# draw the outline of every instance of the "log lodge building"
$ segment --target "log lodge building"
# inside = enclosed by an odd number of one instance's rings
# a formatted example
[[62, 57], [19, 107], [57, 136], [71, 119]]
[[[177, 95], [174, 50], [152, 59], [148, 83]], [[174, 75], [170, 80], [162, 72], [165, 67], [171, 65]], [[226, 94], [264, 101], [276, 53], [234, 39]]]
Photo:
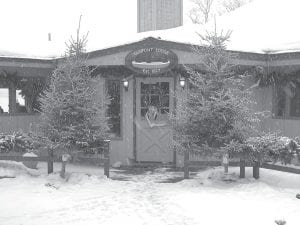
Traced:
[[[200, 57], [191, 50], [190, 44], [166, 40], [157, 37], [147, 36], [147, 32], [144, 37], [137, 41], [90, 52], [87, 61], [89, 65], [98, 67], [97, 71], [101, 74], [101, 81], [98, 86], [98, 96], [108, 93], [111, 98], [108, 111], [111, 125], [111, 150], [110, 155], [112, 164], [119, 161], [126, 165], [128, 158], [138, 162], [172, 162], [176, 157], [170, 146], [170, 129], [168, 125], [168, 113], [173, 111], [176, 106], [176, 100], [171, 93], [180, 93], [186, 77], [182, 66], [186, 64], [191, 65], [199, 63]], [[28, 131], [38, 122], [39, 118], [37, 99], [37, 95], [60, 61], [59, 59], [43, 59], [0, 56], [0, 89], [8, 91], [8, 103], [7, 110], [0, 114], [0, 133], [12, 133], [19, 130]], [[277, 88], [273, 85], [266, 85], [256, 88], [255, 95], [258, 110], [262, 111], [266, 110], [271, 112], [270, 117], [261, 122], [261, 129], [267, 131], [280, 131], [282, 135], [292, 137], [300, 135], [300, 82], [296, 78], [287, 83], [286, 87]], [[138, 33], [153, 30], [160, 30], [161, 33], [168, 32], [168, 28], [180, 27], [182, 23], [182, 0], [138, 0]], [[265, 74], [281, 74], [290, 77], [296, 76], [300, 68], [300, 52], [264, 53], [241, 52], [235, 61], [240, 67], [252, 69], [258, 67], [263, 69]], [[154, 106], [157, 114], [155, 120], [149, 121], [145, 116], [149, 106]], [[25, 95], [24, 100], [17, 100], [20, 90]], [[287, 88], [288, 84], [293, 88]]]

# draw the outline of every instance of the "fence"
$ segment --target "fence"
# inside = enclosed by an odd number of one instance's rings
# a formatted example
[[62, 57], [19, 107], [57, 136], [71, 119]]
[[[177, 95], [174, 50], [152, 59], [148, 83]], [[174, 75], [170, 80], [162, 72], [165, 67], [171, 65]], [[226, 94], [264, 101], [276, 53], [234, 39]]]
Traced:
[[[0, 154], [0, 160], [8, 160], [20, 162], [30, 162], [34, 161], [43, 162], [47, 162], [47, 168], [48, 174], [53, 173], [54, 163], [55, 162], [63, 162], [61, 157], [59, 157], [55, 156], [53, 150], [49, 150], [51, 151], [48, 151], [48, 156], [30, 157], [26, 157], [19, 155], [8, 155]], [[108, 177], [109, 177], [109, 172], [110, 160], [109, 156], [110, 148], [110, 141], [106, 139], [103, 143], [103, 146], [99, 147], [103, 150], [103, 154], [99, 154], [101, 156], [96, 158], [97, 163], [102, 164], [103, 164], [104, 168], [104, 175]]]
[[[291, 173], [300, 174], [300, 168], [295, 168], [286, 166], [267, 163], [258, 163], [260, 162], [246, 163], [244, 160], [236, 159], [228, 162], [228, 165], [234, 167], [240, 167], [240, 178], [245, 178], [245, 168], [248, 167], [253, 167], [253, 178], [258, 179], [260, 175], [259, 174], [259, 169], [261, 168], [275, 170], [283, 172], [287, 172]], [[184, 179], [188, 179], [190, 177], [189, 174], [191, 168], [203, 167], [208, 166], [221, 166], [223, 165], [221, 161], [213, 160], [203, 160], [199, 155], [195, 154], [190, 154], [190, 152], [185, 150], [184, 155]]]

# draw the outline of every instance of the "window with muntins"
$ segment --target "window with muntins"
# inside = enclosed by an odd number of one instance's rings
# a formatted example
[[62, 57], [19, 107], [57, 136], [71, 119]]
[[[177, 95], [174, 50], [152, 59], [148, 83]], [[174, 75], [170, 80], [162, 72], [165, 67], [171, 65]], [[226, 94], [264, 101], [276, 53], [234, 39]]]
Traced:
[[150, 105], [151, 106], [155, 106], [160, 114], [168, 114], [170, 111], [170, 99], [169, 82], [157, 82], [153, 84], [150, 84], [141, 82], [141, 116], [144, 117]]

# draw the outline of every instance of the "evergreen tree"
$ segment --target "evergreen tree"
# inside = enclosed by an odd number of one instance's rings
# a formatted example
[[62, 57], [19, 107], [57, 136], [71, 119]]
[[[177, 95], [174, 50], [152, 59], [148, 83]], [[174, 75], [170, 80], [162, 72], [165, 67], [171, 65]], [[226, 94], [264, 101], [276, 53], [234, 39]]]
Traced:
[[219, 34], [215, 31], [199, 37], [206, 46], [201, 46], [193, 47], [194, 52], [202, 59], [196, 68], [186, 67], [188, 75], [188, 87], [184, 90], [182, 94], [177, 96], [178, 100], [178, 106], [172, 120], [174, 144], [178, 150], [188, 150], [193, 153], [203, 155], [210, 155], [221, 156], [225, 153], [234, 153], [229, 151], [228, 145], [233, 142], [236, 143], [244, 143], [251, 136], [255, 136], [258, 134], [257, 125], [259, 121], [258, 114], [252, 110], [251, 91], [248, 87], [246, 80], [246, 76], [236, 73], [233, 63], [233, 59], [238, 56], [226, 51], [226, 44], [230, 37], [230, 32], [224, 34]]
[[87, 66], [86, 59], [85, 48], [87, 41], [87, 35], [80, 37], [80, 23], [77, 31], [77, 35], [75, 40], [71, 37], [67, 46], [66, 56], [58, 62], [58, 66], [54, 71], [50, 79], [50, 83], [48, 87], [43, 93], [39, 100], [41, 104], [41, 128], [43, 139], [51, 149], [59, 148], [69, 151], [74, 151], [79, 148], [92, 146], [96, 142], [105, 138], [108, 130], [107, 119], [105, 115], [106, 107], [105, 98], [101, 98], [97, 92], [99, 79], [92, 76], [92, 70]]

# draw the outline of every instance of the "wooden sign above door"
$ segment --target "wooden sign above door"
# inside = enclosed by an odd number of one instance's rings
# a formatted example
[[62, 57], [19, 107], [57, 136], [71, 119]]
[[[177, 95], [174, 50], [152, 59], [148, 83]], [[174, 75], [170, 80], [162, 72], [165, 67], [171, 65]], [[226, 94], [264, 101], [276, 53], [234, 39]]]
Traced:
[[170, 50], [165, 49], [156, 47], [150, 47], [148, 48], [143, 48], [135, 50], [131, 52], [126, 56], [125, 60], [126, 66], [135, 72], [146, 75], [153, 75], [160, 74], [164, 73], [173, 68], [178, 64], [178, 58], [176, 54]]

